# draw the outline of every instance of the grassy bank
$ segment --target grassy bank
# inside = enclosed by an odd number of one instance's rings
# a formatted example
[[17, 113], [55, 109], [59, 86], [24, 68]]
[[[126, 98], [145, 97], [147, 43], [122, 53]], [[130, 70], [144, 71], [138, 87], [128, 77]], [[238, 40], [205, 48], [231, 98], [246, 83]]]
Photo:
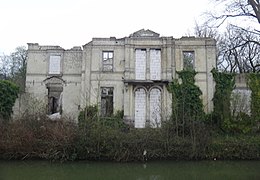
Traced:
[[221, 159], [229, 160], [234, 159], [260, 159], [260, 136], [256, 135], [252, 136], [248, 135], [224, 136], [214, 135], [205, 127], [198, 127], [199, 130], [193, 137], [187, 136], [178, 137], [169, 124], [165, 124], [160, 128], [154, 129], [150, 128], [142, 129], [137, 129], [131, 128], [119, 123], [107, 125], [106, 121], [101, 119], [99, 122], [91, 123], [86, 123], [80, 126], [68, 121], [62, 121], [54, 122], [43, 118], [42, 120], [33, 120], [23, 119], [8, 123], [2, 123], [0, 126], [0, 159], [44, 159], [54, 161], [92, 160], [107, 160], [124, 162], [131, 161], [140, 161], [164, 159], [182, 160]]

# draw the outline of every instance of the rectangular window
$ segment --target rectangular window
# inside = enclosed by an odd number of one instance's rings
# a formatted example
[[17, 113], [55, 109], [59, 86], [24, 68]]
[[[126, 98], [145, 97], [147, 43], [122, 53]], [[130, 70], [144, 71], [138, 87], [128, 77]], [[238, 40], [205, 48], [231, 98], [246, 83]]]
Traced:
[[146, 78], [146, 50], [144, 49], [136, 49], [135, 54], [135, 74], [136, 80], [145, 80]]
[[61, 73], [61, 56], [57, 55], [52, 55], [50, 56], [49, 65], [49, 74], [52, 74], [57, 75]]
[[61, 113], [62, 111], [62, 94], [63, 88], [61, 84], [57, 84], [53, 85], [54, 84], [49, 84], [47, 88], [48, 90], [48, 106], [49, 114]]
[[103, 51], [103, 60], [102, 65], [103, 71], [113, 71], [113, 51]]
[[102, 87], [101, 90], [101, 116], [104, 117], [109, 117], [113, 115], [113, 87]]
[[194, 69], [195, 55], [194, 51], [184, 51], [183, 54], [183, 68], [186, 70], [190, 69]]
[[151, 49], [150, 52], [150, 79], [153, 80], [161, 80], [161, 50], [159, 49]]

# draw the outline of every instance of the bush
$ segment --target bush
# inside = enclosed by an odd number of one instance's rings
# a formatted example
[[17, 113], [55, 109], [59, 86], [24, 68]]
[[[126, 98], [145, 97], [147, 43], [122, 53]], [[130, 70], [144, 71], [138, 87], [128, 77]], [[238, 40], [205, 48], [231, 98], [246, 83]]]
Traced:
[[107, 160], [123, 162], [134, 161], [140, 161], [164, 159], [181, 160], [216, 159], [260, 159], [260, 136], [217, 136], [213, 137], [206, 132], [206, 127], [200, 124], [196, 124], [195, 128], [198, 128], [195, 142], [188, 136], [184, 137], [177, 137], [175, 132], [171, 131], [171, 124], [163, 124], [162, 128], [156, 128], [133, 129], [129, 128], [126, 132], [124, 128], [118, 127], [113, 127], [102, 124], [95, 123], [91, 124], [91, 128], [85, 128], [79, 127], [75, 124], [64, 120], [54, 122], [47, 119], [35, 120], [28, 118], [12, 122], [0, 124], [0, 158], [5, 159], [29, 159], [36, 158], [54, 161], [91, 160]]
[[259, 160], [260, 158], [260, 137], [259, 135], [255, 136], [250, 136], [244, 135], [236, 136], [219, 136], [214, 138], [213, 140], [209, 145], [206, 152], [207, 157], [205, 158], [210, 159], [215, 159], [213, 158], [224, 160]]
[[76, 159], [75, 158], [73, 153], [75, 149], [74, 142], [77, 136], [77, 133], [75, 124], [70, 122], [64, 121], [60, 121], [54, 122], [47, 119], [41, 118], [41, 120], [32, 120], [28, 117], [23, 119], [4, 124], [0, 129], [1, 134], [0, 141], [0, 157], [4, 159], [27, 159], [36, 158], [52, 160], [59, 160], [63, 161]]
[[0, 121], [1, 119], [5, 120], [9, 120], [10, 117], [12, 112], [12, 108], [14, 104], [17, 97], [18, 97], [19, 87], [17, 86], [13, 83], [9, 81], [5, 80], [0, 80]]
[[183, 136], [181, 137], [189, 136], [194, 139], [195, 139], [196, 130], [195, 125], [198, 124], [203, 124], [205, 118], [205, 114], [203, 109], [203, 105], [202, 101], [200, 97], [202, 93], [199, 87], [195, 85], [195, 78], [196, 72], [193, 70], [184, 70], [177, 73], [182, 82], [183, 83], [179, 83], [179, 80], [175, 79], [168, 87], [169, 90], [172, 94], [172, 116], [171, 120], [173, 121], [172, 126], [175, 127], [176, 136]]

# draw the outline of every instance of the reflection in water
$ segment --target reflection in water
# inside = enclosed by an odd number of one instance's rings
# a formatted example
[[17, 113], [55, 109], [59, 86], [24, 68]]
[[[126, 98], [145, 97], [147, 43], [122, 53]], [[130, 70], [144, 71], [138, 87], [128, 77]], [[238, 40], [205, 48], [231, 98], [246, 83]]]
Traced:
[[251, 179], [260, 179], [260, 161], [220, 161], [180, 162], [171, 161], [153, 162], [148, 162], [144, 164], [138, 163], [121, 163], [99, 162], [85, 162], [56, 163], [51, 163], [44, 161], [0, 161], [0, 180], [29, 180], [33, 179], [41, 180], [45, 179], [56, 180], [67, 180], [72, 179], [79, 180], [83, 179], [112, 180], [120, 179], [127, 180], [154, 180], [177, 179]]

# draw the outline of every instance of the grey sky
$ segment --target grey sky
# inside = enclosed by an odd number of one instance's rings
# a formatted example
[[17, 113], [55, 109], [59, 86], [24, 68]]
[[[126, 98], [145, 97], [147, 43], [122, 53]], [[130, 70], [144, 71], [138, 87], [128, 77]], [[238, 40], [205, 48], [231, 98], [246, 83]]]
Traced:
[[199, 15], [208, 9], [208, 4], [209, 0], [183, 1], [179, 0], [162, 0], [158, 1], [152, 0], [1, 0], [0, 5], [1, 28], [0, 29], [0, 54], [4, 53], [7, 54], [13, 51], [17, 46], [26, 45], [26, 43], [38, 43], [42, 45], [59, 45], [66, 49], [76, 46], [80, 46], [90, 41], [94, 37], [108, 37], [113, 36], [120, 38], [127, 36], [132, 33], [143, 28], [152, 30], [158, 33], [162, 36], [172, 36], [178, 38], [187, 34], [189, 30], [191, 31], [195, 21], [202, 17]]

